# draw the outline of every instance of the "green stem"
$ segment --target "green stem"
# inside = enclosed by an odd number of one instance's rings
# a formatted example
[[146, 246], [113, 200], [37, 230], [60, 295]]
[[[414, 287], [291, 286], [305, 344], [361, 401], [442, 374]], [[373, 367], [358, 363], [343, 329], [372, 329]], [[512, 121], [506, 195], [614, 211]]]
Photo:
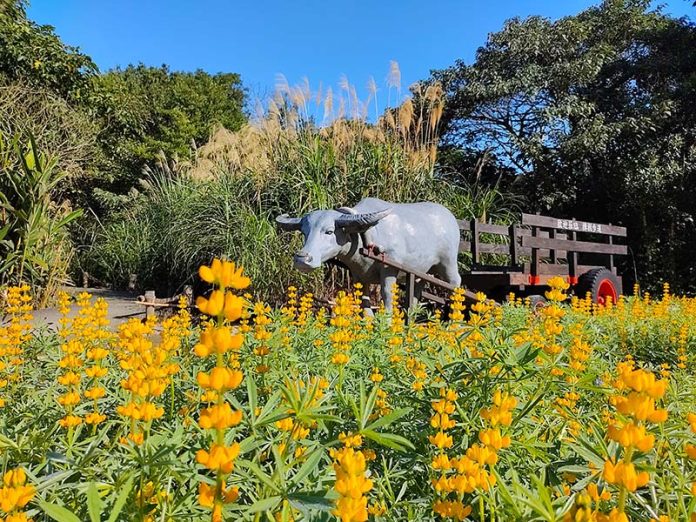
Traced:
[[175, 401], [175, 390], [174, 379], [171, 379], [170, 384], [171, 399], [170, 404], [170, 418], [174, 419]]
[[[618, 508], [620, 512], [625, 512], [625, 505], [627, 498], [628, 491], [625, 486], [621, 485], [620, 492], [618, 504]], [[624, 461], [626, 464], [630, 464], [632, 460], [633, 449], [634, 448], [630, 447], [626, 449], [624, 457]]]

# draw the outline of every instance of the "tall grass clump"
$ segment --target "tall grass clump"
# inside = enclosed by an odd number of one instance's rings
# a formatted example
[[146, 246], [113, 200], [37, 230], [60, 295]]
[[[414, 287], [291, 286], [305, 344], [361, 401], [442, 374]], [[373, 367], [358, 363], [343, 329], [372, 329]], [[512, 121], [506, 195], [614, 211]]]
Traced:
[[54, 197], [60, 183], [68, 177], [67, 172], [59, 169], [55, 158], [40, 151], [36, 142], [31, 134], [25, 141], [19, 134], [9, 138], [0, 131], [0, 287], [28, 284], [34, 288], [39, 305], [45, 305], [53, 296], [59, 286], [67, 281], [69, 264], [73, 254], [73, 248], [69, 239], [68, 225], [81, 215], [81, 210], [72, 210], [67, 202], [62, 204], [57, 203]]
[[[289, 235], [278, 235], [272, 219], [282, 212], [300, 215], [313, 209], [352, 205], [367, 196], [398, 202], [429, 200], [442, 202], [460, 217], [472, 217], [481, 210], [472, 197], [486, 201], [483, 215], [495, 219], [506, 207], [506, 199], [499, 192], [462, 186], [438, 172], [436, 165], [443, 92], [438, 84], [411, 87], [414, 95], [395, 107], [388, 107], [376, 121], [368, 120], [371, 105], [377, 106], [377, 90], [373, 81], [368, 85], [370, 93], [366, 101], [359, 100], [354, 87], [342, 80], [337, 91], [311, 92], [308, 82], [292, 87], [281, 77], [275, 94], [250, 123], [235, 133], [220, 127], [196, 153], [192, 163], [171, 168], [164, 160], [146, 175], [141, 192], [120, 214], [102, 227], [86, 260], [94, 273], [119, 286], [134, 272], [143, 284], [155, 284], [169, 292], [188, 281], [197, 266], [212, 256], [225, 256], [239, 260], [248, 270], [260, 294], [272, 301], [282, 294], [283, 287], [300, 276], [292, 272], [289, 253], [297, 246]], [[388, 87], [390, 95], [398, 87], [398, 66], [393, 65]], [[308, 276], [307, 285], [320, 293], [321, 276]], [[120, 244], [140, 227], [138, 241]], [[112, 257], [118, 251], [121, 259]]]

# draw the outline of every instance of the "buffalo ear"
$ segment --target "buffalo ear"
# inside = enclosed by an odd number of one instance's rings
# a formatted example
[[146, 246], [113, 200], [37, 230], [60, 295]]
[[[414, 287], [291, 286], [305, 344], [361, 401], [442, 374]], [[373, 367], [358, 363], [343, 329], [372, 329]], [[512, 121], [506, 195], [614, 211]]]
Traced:
[[390, 208], [375, 212], [356, 214], [347, 214], [336, 219], [334, 224], [337, 226], [345, 229], [350, 232], [361, 232], [375, 225], [383, 218], [391, 212]]
[[291, 217], [287, 214], [283, 214], [278, 216], [277, 216], [275, 220], [277, 224], [282, 230], [291, 231], [301, 230], [301, 222], [302, 218]]

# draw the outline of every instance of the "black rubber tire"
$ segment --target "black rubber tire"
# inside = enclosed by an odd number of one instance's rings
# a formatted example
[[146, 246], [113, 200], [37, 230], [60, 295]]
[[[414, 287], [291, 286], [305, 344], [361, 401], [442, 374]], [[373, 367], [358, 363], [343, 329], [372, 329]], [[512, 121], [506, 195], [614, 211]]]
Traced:
[[612, 285], [616, 292], [617, 299], [622, 293], [622, 286], [620, 281], [613, 272], [605, 268], [597, 268], [589, 271], [580, 276], [575, 287], [575, 293], [579, 299], [583, 299], [589, 291], [593, 303], [599, 303], [599, 293], [603, 283], [608, 282]]
[[530, 308], [535, 311], [546, 306], [548, 303], [547, 298], [542, 295], [534, 294], [526, 297], [525, 299], [528, 299], [530, 304]]

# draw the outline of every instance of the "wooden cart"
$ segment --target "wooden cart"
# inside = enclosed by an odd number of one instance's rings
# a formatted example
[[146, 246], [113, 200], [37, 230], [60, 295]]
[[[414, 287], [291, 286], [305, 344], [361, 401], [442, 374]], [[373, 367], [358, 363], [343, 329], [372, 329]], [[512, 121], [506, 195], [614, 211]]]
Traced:
[[[523, 213], [519, 222], [510, 226], [482, 223], [475, 220], [459, 222], [462, 237], [459, 246], [460, 253], [469, 255], [471, 268], [462, 274], [462, 282], [467, 299], [476, 300], [475, 292], [482, 291], [490, 298], [502, 301], [509, 292], [524, 296], [531, 296], [533, 300], [541, 300], [549, 279], [557, 275], [565, 278], [576, 295], [585, 296], [588, 291], [595, 303], [604, 304], [610, 299], [615, 303], [622, 292], [622, 280], [616, 271], [615, 256], [627, 254], [627, 245], [621, 244], [627, 236], [625, 227]], [[409, 307], [417, 298], [441, 304], [446, 304], [445, 294], [455, 289], [452, 285], [432, 275], [413, 271], [391, 260], [386, 256], [363, 248], [362, 254], [400, 270], [406, 277], [406, 290]], [[427, 286], [422, 292], [416, 291], [423, 283]]]

